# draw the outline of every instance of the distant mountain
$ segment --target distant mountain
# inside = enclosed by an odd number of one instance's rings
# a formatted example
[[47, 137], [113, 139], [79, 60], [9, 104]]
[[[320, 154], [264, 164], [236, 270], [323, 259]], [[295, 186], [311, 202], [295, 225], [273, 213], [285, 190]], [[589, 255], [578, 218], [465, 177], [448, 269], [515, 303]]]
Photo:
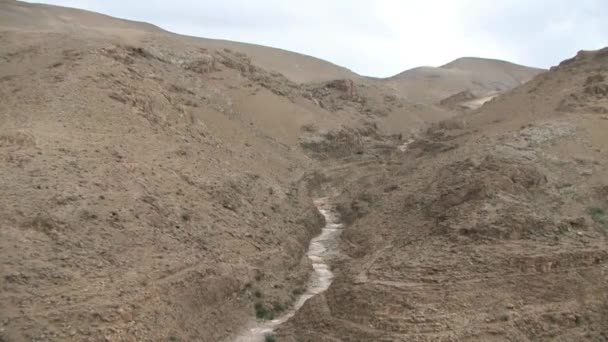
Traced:
[[536, 75], [544, 71], [543, 69], [533, 68], [498, 60], [468, 57], [457, 59], [440, 67], [420, 67], [411, 69], [384, 80], [384, 82], [406, 98], [413, 101], [424, 103], [438, 103], [442, 100], [464, 91], [468, 91], [478, 98], [486, 97], [509, 90], [526, 82]]

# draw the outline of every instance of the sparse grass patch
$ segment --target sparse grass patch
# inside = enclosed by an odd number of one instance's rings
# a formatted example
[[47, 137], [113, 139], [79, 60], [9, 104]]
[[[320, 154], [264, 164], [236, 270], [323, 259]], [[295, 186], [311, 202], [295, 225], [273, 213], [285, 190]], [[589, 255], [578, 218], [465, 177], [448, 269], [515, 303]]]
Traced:
[[572, 187], [567, 187], [559, 190], [561, 196], [570, 199], [574, 198], [577, 194], [576, 189]]
[[567, 234], [570, 230], [567, 224], [562, 223], [562, 224], [559, 225], [559, 231], [561, 235], [563, 235]]
[[589, 215], [590, 215], [594, 222], [598, 223], [599, 224], [606, 230], [608, 230], [608, 215], [604, 209], [597, 207], [590, 207], [588, 210]]
[[271, 335], [266, 335], [265, 338], [265, 342], [275, 342], [277, 341], [275, 336]]

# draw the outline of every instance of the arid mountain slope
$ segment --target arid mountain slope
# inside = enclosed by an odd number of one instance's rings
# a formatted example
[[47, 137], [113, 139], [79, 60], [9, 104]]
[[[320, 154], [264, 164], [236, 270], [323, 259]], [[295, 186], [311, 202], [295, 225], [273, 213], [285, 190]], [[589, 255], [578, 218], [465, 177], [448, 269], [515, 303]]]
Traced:
[[321, 82], [337, 79], [343, 79], [347, 78], [361, 82], [363, 78], [350, 70], [326, 61], [317, 58], [296, 53], [280, 49], [251, 44], [220, 40], [196, 38], [198, 40], [202, 40], [203, 44], [220, 49], [227, 48], [239, 51], [244, 53], [251, 57], [255, 64], [265, 69], [275, 71], [281, 73], [291, 80], [298, 83]]
[[322, 159], [336, 154], [344, 156], [357, 154], [364, 143], [382, 141], [389, 130], [406, 136], [426, 123], [452, 114], [405, 102], [378, 86], [345, 79], [299, 84], [276, 71], [263, 69], [243, 52], [218, 46], [214, 42], [171, 34], [154, 27], [75, 10], [3, 1], [0, 5], [0, 189], [0, 338], [10, 341], [99, 341], [222, 340], [235, 334], [263, 308], [269, 318], [291, 304], [306, 281], [311, 267], [304, 253], [309, 240], [323, 224], [313, 205], [308, 189], [319, 163], [309, 155]]
[[[444, 166], [463, 157], [469, 150], [486, 151], [495, 140], [477, 146], [467, 141], [487, 141], [477, 130], [489, 127], [485, 120], [500, 112], [476, 112], [423, 134], [428, 124], [454, 116], [455, 112], [423, 101], [411, 101], [381, 80], [362, 78], [341, 67], [303, 55], [258, 46], [180, 36], [149, 25], [78, 10], [2, 0], [0, 4], [0, 267], [0, 340], [15, 341], [221, 341], [233, 337], [254, 318], [271, 318], [293, 303], [309, 276], [310, 264], [303, 252], [323, 223], [311, 200], [328, 187], [345, 192], [339, 200], [345, 217], [353, 224], [346, 236], [349, 246], [337, 284], [328, 295], [349, 290], [347, 267], [358, 271], [358, 262], [381, 252], [381, 237], [401, 243], [403, 230], [392, 230], [402, 222], [421, 223], [419, 247], [425, 249], [426, 227], [435, 218], [409, 209], [413, 202], [428, 206], [427, 198], [408, 200], [410, 195], [422, 196]], [[385, 193], [394, 198], [369, 217], [371, 223], [384, 213], [391, 213], [377, 234], [368, 239], [364, 211]], [[587, 96], [601, 95], [602, 88], [578, 91], [574, 85], [560, 108], [587, 108]], [[305, 311], [294, 323], [298, 330], [307, 324]], [[407, 154], [401, 153], [412, 136], [419, 136]], [[369, 184], [373, 197], [360, 196], [361, 187]], [[342, 311], [346, 323], [356, 311]], [[488, 163], [483, 172], [503, 167]], [[464, 165], [473, 173], [477, 161]], [[500, 98], [484, 107], [501, 106]]]
[[[165, 33], [174, 39], [175, 36], [153, 25], [115, 18], [92, 12], [76, 9], [38, 4], [33, 4], [9, 0], [2, 0], [0, 4], [0, 27], [12, 29], [18, 28], [28, 30], [47, 30], [76, 33], [82, 30], [102, 32], [107, 35], [111, 34], [126, 38], [130, 36], [139, 36], [144, 33]], [[356, 79], [361, 77], [347, 69], [319, 59], [279, 49], [250, 44], [192, 37], [192, 41], [214, 49], [222, 49], [227, 48], [245, 53], [253, 59], [254, 64], [270, 71], [275, 71], [283, 74], [294, 82], [302, 83], [309, 82], [321, 82], [335, 79], [348, 78]]]
[[71, 8], [54, 6], [42, 4], [35, 4], [13, 0], [2, 0], [0, 3], [0, 27], [4, 28], [13, 29], [17, 28], [21, 29], [40, 30], [49, 29], [70, 31], [77, 28], [81, 28], [108, 30], [114, 29], [119, 30], [131, 30], [155, 32], [162, 32], [163, 30], [155, 26], [150, 24], [119, 19], [101, 14]]
[[435, 125], [409, 145], [403, 154], [397, 149], [376, 159], [362, 158], [345, 160], [343, 166], [326, 169], [326, 177], [346, 190], [335, 200], [349, 226], [345, 228], [341, 260], [334, 265], [338, 277], [327, 292], [308, 303], [277, 337], [282, 341], [603, 341], [608, 338], [608, 251], [608, 161], [606, 157], [608, 121], [608, 49], [585, 52], [518, 88], [498, 97], [478, 110]]
[[241, 76], [242, 58], [226, 52], [213, 70], [206, 71], [195, 56], [184, 65], [169, 61], [141, 46], [92, 36], [79, 38], [61, 33], [0, 33], [3, 50], [0, 72], [0, 148], [2, 159], [0, 170], [0, 249], [2, 253], [0, 312], [4, 341], [59, 340], [166, 340], [170, 338], [216, 340], [230, 335], [233, 327], [252, 318], [254, 292], [263, 293], [263, 301], [289, 304], [291, 288], [306, 280], [307, 266], [302, 258], [308, 240], [321, 223], [299, 179], [311, 164], [304, 154], [291, 151], [298, 146], [281, 135], [266, 131], [262, 118], [250, 118], [237, 111], [240, 97], [264, 97], [276, 109], [306, 114], [304, 109]]
[[[542, 70], [520, 66], [506, 62], [476, 58], [462, 58], [439, 68], [422, 67], [409, 70], [388, 79], [388, 83], [407, 98], [418, 102], [433, 103], [456, 93], [467, 90], [488, 92], [498, 90], [503, 91], [523, 83]], [[137, 35], [143, 32], [168, 33], [150, 24], [114, 18], [91, 12], [63, 7], [24, 3], [12, 0], [1, 0], [0, 5], [0, 25], [10, 29], [48, 30], [70, 32], [78, 31], [83, 29], [103, 31], [107, 34], [120, 34], [123, 38], [131, 35]], [[347, 78], [362, 82], [364, 78], [347, 69], [313, 57], [278, 49], [251, 44], [191, 37], [209, 48], [220, 49], [227, 48], [245, 53], [252, 58], [254, 64], [265, 69], [281, 73], [291, 80], [298, 83], [319, 82]]]

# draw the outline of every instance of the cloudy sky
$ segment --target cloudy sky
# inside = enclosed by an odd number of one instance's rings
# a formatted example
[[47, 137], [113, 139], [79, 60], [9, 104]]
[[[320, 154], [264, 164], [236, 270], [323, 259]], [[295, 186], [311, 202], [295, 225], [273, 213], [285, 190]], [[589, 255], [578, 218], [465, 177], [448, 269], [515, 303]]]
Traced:
[[504, 0], [500, 1], [474, 0], [316, 0], [299, 1], [279, 0], [216, 0], [48, 0], [39, 2], [86, 9], [124, 18], [149, 22], [171, 31], [190, 35], [255, 43], [300, 52], [327, 60], [368, 76], [389, 76], [410, 68], [423, 65], [439, 66], [459, 57], [472, 56], [502, 59], [526, 65], [548, 68], [582, 49], [597, 49], [608, 45], [608, 0]]

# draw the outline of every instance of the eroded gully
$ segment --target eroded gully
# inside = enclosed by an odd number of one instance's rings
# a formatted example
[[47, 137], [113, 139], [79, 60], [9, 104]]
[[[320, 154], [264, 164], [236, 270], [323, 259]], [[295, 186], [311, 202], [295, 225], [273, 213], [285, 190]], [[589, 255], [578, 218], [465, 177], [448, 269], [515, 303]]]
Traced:
[[319, 211], [325, 218], [326, 224], [323, 228], [321, 234], [311, 240], [308, 248], [307, 255], [311, 262], [313, 267], [313, 271], [311, 275], [305, 292], [301, 295], [293, 306], [279, 318], [268, 321], [256, 321], [246, 328], [245, 331], [234, 340], [236, 342], [263, 342], [267, 336], [272, 335], [275, 330], [283, 323], [290, 319], [303, 306], [306, 301], [314, 296], [323, 292], [329, 288], [334, 276], [329, 265], [330, 260], [336, 255], [339, 243], [339, 239], [343, 226], [335, 209], [329, 202], [328, 198], [321, 198], [314, 201], [315, 205]]

